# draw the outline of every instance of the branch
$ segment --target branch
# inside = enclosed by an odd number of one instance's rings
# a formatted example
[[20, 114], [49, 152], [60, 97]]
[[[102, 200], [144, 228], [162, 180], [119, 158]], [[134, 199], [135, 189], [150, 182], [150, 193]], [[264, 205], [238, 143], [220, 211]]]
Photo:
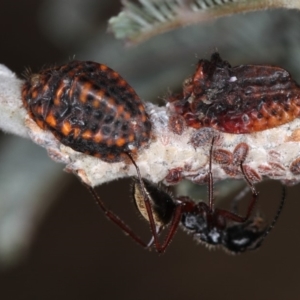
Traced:
[[[150, 142], [148, 147], [140, 151], [139, 155], [136, 161], [144, 178], [156, 183], [162, 181], [168, 184], [176, 183], [184, 177], [196, 183], [204, 183], [206, 179], [210, 150], [210, 139], [206, 140], [210, 129], [205, 128], [200, 130], [184, 127], [182, 134], [177, 134], [174, 129], [170, 128], [168, 106], [162, 108], [147, 102], [146, 107], [152, 123], [154, 139]], [[0, 103], [1, 109], [0, 126], [3, 131], [30, 138], [36, 143], [45, 148], [52, 159], [66, 165], [65, 170], [79, 176], [81, 180], [90, 185], [94, 186], [123, 177], [136, 176], [136, 171], [133, 165], [129, 165], [124, 162], [114, 163], [107, 163], [97, 158], [77, 152], [59, 142], [50, 132], [40, 129], [28, 115], [23, 107], [21, 99], [21, 90], [22, 82], [8, 69], [0, 64]], [[250, 147], [244, 162], [244, 167], [248, 176], [252, 182], [260, 182], [264, 176], [282, 181], [289, 184], [294, 184], [300, 181], [300, 122], [298, 118], [291, 122], [268, 130], [249, 134], [235, 134], [217, 133], [218, 137], [214, 149], [216, 155], [228, 152], [233, 153], [237, 145], [244, 142]], [[228, 178], [243, 178], [242, 173], [237, 166], [225, 160], [216, 159], [213, 163], [213, 177], [217, 180], [222, 180]]]
[[125, 0], [123, 2], [124, 8], [117, 17], [112, 17], [109, 21], [109, 29], [115, 34], [116, 38], [125, 39], [128, 44], [136, 44], [144, 41], [156, 35], [181, 27], [198, 23], [206, 22], [213, 19], [234, 14], [269, 9], [279, 8], [300, 9], [300, 2], [297, 0], [239, 0], [217, 1], [189, 0], [139, 0], [138, 5]]

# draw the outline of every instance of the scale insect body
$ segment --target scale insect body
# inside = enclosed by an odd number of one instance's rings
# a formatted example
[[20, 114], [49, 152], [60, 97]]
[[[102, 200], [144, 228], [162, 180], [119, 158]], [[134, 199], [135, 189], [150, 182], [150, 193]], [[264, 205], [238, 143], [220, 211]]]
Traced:
[[128, 158], [127, 153], [134, 155], [142, 148], [148, 144], [151, 137], [151, 124], [143, 103], [129, 84], [116, 72], [105, 65], [92, 62], [73, 61], [65, 65], [44, 70], [37, 74], [34, 74], [27, 79], [23, 87], [22, 94], [23, 103], [32, 119], [43, 129], [50, 130], [59, 141], [77, 151], [98, 157], [106, 162], [117, 162]]
[[205, 59], [201, 59], [193, 76], [184, 82], [183, 91], [180, 95], [170, 97], [169, 104], [171, 114], [179, 115], [185, 119], [186, 125], [198, 129], [204, 127], [210, 127], [223, 132], [238, 134], [249, 133], [261, 131], [268, 129], [290, 122], [299, 116], [300, 112], [300, 86], [294, 81], [286, 70], [275, 66], [263, 65], [243, 65], [232, 67], [227, 61], [223, 61], [218, 53], [214, 53], [209, 61]]

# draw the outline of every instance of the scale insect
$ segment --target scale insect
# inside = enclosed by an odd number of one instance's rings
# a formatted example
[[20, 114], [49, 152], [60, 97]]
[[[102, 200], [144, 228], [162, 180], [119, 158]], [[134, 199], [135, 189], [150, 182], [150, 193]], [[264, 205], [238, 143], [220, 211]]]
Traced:
[[201, 59], [194, 74], [190, 79], [186, 80], [183, 86], [183, 92], [179, 95], [169, 97], [169, 108], [171, 115], [178, 115], [185, 119], [186, 125], [198, 129], [204, 127], [210, 127], [223, 132], [236, 134], [249, 133], [261, 131], [268, 129], [290, 122], [299, 116], [300, 112], [300, 86], [294, 81], [286, 70], [275, 66], [263, 65], [242, 65], [233, 67], [226, 61], [222, 60], [218, 52], [211, 55], [211, 60]]
[[139, 150], [147, 145], [151, 137], [151, 124], [143, 103], [130, 85], [116, 72], [105, 65], [87, 61], [73, 61], [65, 65], [44, 70], [27, 78], [22, 90], [22, 97], [23, 103], [30, 116], [40, 128], [51, 131], [60, 142], [79, 152], [98, 157], [102, 160], [111, 163], [128, 159], [128, 154], [135, 156]]

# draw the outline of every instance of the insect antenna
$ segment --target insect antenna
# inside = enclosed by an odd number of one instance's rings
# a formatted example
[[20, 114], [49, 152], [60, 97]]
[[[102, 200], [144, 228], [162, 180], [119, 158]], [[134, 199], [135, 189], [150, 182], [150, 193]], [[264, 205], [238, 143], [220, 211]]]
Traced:
[[286, 187], [284, 186], [282, 186], [282, 196], [281, 200], [279, 204], [279, 206], [275, 215], [273, 219], [273, 220], [269, 226], [265, 231], [261, 239], [256, 245], [253, 249], [260, 247], [266, 238], [268, 236], [275, 226], [278, 220], [283, 208], [286, 198]]

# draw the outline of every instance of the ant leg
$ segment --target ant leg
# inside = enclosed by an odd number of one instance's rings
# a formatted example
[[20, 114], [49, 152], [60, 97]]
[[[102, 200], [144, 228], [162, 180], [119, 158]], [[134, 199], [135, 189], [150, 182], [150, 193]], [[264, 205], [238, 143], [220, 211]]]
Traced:
[[[181, 220], [182, 208], [181, 210], [182, 205], [180, 204], [176, 207], [175, 211], [171, 224], [168, 226], [169, 228], [164, 240], [162, 244], [160, 246], [159, 244], [159, 249], [156, 248], [156, 250], [160, 253], [164, 253], [166, 248], [167, 248], [176, 232], [177, 229], [180, 221]], [[153, 245], [155, 240], [153, 236], [152, 237], [150, 241], [147, 246], [149, 248]], [[164, 227], [160, 227], [157, 232], [158, 236], [160, 234], [163, 228]]]
[[254, 194], [258, 194], [258, 193], [255, 188], [253, 184], [250, 180], [246, 173], [243, 165], [243, 160], [240, 164], [240, 167], [245, 180], [249, 188], [251, 189], [253, 195]]
[[129, 236], [137, 243], [142, 246], [142, 247], [147, 248], [147, 244], [142, 241], [131, 229], [131, 228], [126, 225], [118, 216], [108, 209], [107, 209], [105, 205], [102, 201], [99, 196], [96, 192], [95, 189], [88, 185], [82, 182], [83, 185], [89, 190], [96, 202], [99, 208], [105, 213], [106, 217], [114, 223], [120, 228], [121, 228], [124, 233]]
[[208, 202], [209, 202], [208, 204], [210, 211], [213, 211], [214, 209], [214, 201], [213, 188], [213, 184], [212, 167], [212, 159], [213, 145], [215, 140], [215, 136], [214, 138], [213, 136], [211, 146], [209, 154], [209, 168], [208, 177], [209, 175], [208, 182], [208, 193], [209, 197]]
[[237, 214], [230, 212], [226, 210], [219, 210], [219, 213], [223, 216], [228, 219], [230, 219], [236, 222], [242, 223], [248, 220], [250, 216], [257, 201], [258, 195], [258, 194], [255, 189], [252, 189], [252, 198], [248, 207], [247, 212], [245, 217], [242, 217]]
[[245, 217], [245, 221], [249, 218], [253, 210], [256, 203], [258, 197], [258, 193], [255, 188], [253, 184], [248, 177], [244, 169], [243, 162], [241, 162], [240, 165], [244, 178], [246, 181], [248, 185], [251, 190], [252, 194], [252, 199], [248, 207], [248, 209]]
[[160, 248], [159, 252], [162, 253], [163, 253], [170, 243], [172, 239], [175, 234], [178, 227], [179, 223], [181, 219], [182, 211], [182, 207], [183, 203], [181, 201], [177, 206], [174, 213], [171, 224], [169, 226], [168, 232], [164, 241]]
[[150, 225], [151, 233], [152, 233], [152, 237], [149, 243], [148, 242], [148, 247], [150, 247], [154, 244], [155, 248], [158, 253], [163, 253], [168, 246], [177, 230], [179, 223], [181, 219], [182, 211], [182, 206], [185, 204], [179, 200], [177, 200], [176, 206], [173, 214], [171, 223], [169, 226], [168, 231], [162, 245], [159, 240], [159, 235], [161, 231], [162, 227], [157, 230], [157, 227], [154, 220], [153, 213], [150, 201], [146, 192], [146, 188], [143, 180], [141, 176], [140, 171], [137, 165], [129, 153], [127, 154], [131, 160], [135, 167], [138, 175], [138, 179], [142, 194]]
[[[154, 241], [155, 249], [156, 249], [158, 253], [163, 253], [166, 248], [170, 242], [175, 233], [179, 223], [181, 214], [181, 207], [179, 206], [177, 207], [173, 218], [170, 227], [170, 229], [165, 240], [162, 245], [160, 244], [159, 239], [159, 234], [156, 229], [156, 225], [154, 219], [150, 201], [146, 193], [146, 189], [139, 169], [137, 165], [132, 157], [130, 153], [126, 152], [126, 153], [135, 167], [137, 172], [139, 182], [143, 196], [144, 201], [146, 210], [148, 215], [152, 237]], [[152, 245], [153, 243], [151, 239], [149, 245]]]
[[[253, 211], [255, 205], [257, 201], [258, 195], [258, 193], [255, 188], [253, 184], [248, 177], [244, 169], [243, 163], [244, 159], [240, 161], [240, 167], [245, 180], [252, 193], [252, 198], [248, 207], [247, 212], [245, 217], [242, 217], [237, 214], [237, 202], [240, 200], [234, 200], [234, 213], [229, 212], [224, 210], [220, 210], [220, 213], [225, 217], [234, 221], [242, 223], [248, 220]], [[237, 197], [241, 197], [240, 195]]]
[[[149, 249], [153, 246], [154, 242], [154, 238], [153, 235], [147, 245], [147, 249], [148, 247]], [[162, 226], [158, 227], [157, 225], [156, 229], [157, 229], [156, 231], [157, 235], [160, 235], [162, 231], [163, 227]]]
[[231, 205], [231, 211], [236, 214], [238, 214], [238, 205], [239, 203], [245, 196], [249, 191], [250, 189], [248, 185], [246, 185], [232, 201], [230, 207]]

